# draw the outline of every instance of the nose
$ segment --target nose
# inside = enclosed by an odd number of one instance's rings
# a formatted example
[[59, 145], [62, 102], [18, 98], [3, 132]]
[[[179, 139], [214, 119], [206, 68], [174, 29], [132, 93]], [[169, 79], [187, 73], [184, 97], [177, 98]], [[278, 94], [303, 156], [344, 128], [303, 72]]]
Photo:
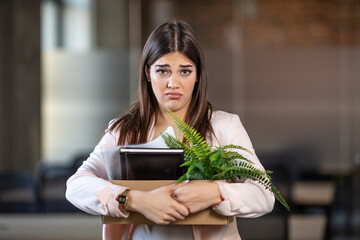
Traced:
[[177, 77], [173, 75], [169, 77], [168, 80], [167, 87], [170, 88], [175, 89], [179, 88], [179, 81]]

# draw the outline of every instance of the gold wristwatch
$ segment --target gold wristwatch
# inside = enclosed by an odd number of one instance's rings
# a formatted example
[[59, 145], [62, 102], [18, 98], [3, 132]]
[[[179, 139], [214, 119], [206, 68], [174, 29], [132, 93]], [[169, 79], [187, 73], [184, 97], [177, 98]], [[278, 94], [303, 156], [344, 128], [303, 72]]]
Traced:
[[128, 194], [130, 190], [131, 189], [127, 189], [121, 193], [118, 198], [119, 205], [119, 209], [123, 212], [127, 212], [126, 211], [125, 207], [128, 202]]

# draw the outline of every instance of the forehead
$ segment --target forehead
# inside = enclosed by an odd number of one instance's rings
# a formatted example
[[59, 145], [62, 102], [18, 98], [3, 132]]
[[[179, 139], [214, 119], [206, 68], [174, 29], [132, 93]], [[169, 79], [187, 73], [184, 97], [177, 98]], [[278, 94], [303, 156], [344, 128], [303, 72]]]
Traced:
[[167, 64], [171, 66], [186, 65], [191, 65], [195, 66], [195, 64], [186, 56], [180, 52], [173, 52], [164, 55], [155, 61], [153, 65], [162, 65]]

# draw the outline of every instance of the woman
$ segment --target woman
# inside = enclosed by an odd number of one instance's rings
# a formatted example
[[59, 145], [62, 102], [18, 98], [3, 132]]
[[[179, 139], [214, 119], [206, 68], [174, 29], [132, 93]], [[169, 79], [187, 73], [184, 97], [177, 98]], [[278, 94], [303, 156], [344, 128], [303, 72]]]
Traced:
[[[109, 215], [120, 217], [126, 217], [133, 212], [139, 212], [158, 225], [103, 225], [103, 239], [110, 239], [240, 239], [235, 221], [229, 225], [219, 226], [190, 226], [166, 225], [174, 221], [183, 219], [189, 214], [211, 207], [220, 214], [228, 216], [249, 217], [258, 217], [271, 211], [274, 204], [274, 195], [258, 183], [251, 180], [237, 183], [231, 183], [209, 181], [200, 183], [195, 181], [187, 182], [174, 186], [166, 186], [149, 192], [126, 188], [109, 183], [101, 153], [103, 150], [120, 145], [147, 142], [156, 138], [173, 123], [166, 111], [169, 109], [195, 129], [215, 146], [231, 144], [241, 145], [254, 152], [249, 138], [237, 115], [219, 111], [213, 111], [211, 104], [207, 100], [207, 79], [202, 51], [200, 46], [191, 27], [183, 21], [166, 22], [155, 29], [150, 36], [145, 44], [142, 56], [139, 83], [139, 101], [125, 114], [111, 123], [105, 134], [91, 155], [68, 181], [66, 196], [69, 201], [79, 208], [91, 214]], [[241, 153], [252, 160], [257, 168], [264, 169], [255, 155], [250, 155], [246, 152]], [[174, 126], [175, 135], [182, 140], [181, 135]], [[128, 198], [126, 204], [118, 199], [124, 196]]]

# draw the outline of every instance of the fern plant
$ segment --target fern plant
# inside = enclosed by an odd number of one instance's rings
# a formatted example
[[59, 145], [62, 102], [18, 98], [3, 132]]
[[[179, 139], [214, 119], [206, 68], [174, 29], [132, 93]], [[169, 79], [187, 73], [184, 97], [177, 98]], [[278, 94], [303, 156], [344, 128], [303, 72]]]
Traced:
[[272, 191], [278, 201], [288, 210], [290, 210], [288, 205], [278, 190], [271, 181], [270, 175], [272, 172], [267, 170], [265, 171], [255, 168], [252, 161], [242, 155], [237, 151], [231, 151], [231, 149], [237, 149], [253, 154], [249, 150], [241, 146], [232, 144], [218, 147], [215, 147], [211, 145], [193, 128], [185, 123], [169, 110], [168, 113], [179, 130], [183, 135], [189, 145], [186, 144], [180, 141], [168, 133], [161, 133], [162, 137], [169, 148], [180, 148], [184, 149], [184, 158], [185, 162], [180, 166], [188, 168], [187, 169], [186, 173], [179, 178], [177, 182], [181, 182], [185, 180], [225, 180], [230, 182], [234, 182], [239, 179], [247, 178], [256, 181], [265, 186], [266, 189]]

